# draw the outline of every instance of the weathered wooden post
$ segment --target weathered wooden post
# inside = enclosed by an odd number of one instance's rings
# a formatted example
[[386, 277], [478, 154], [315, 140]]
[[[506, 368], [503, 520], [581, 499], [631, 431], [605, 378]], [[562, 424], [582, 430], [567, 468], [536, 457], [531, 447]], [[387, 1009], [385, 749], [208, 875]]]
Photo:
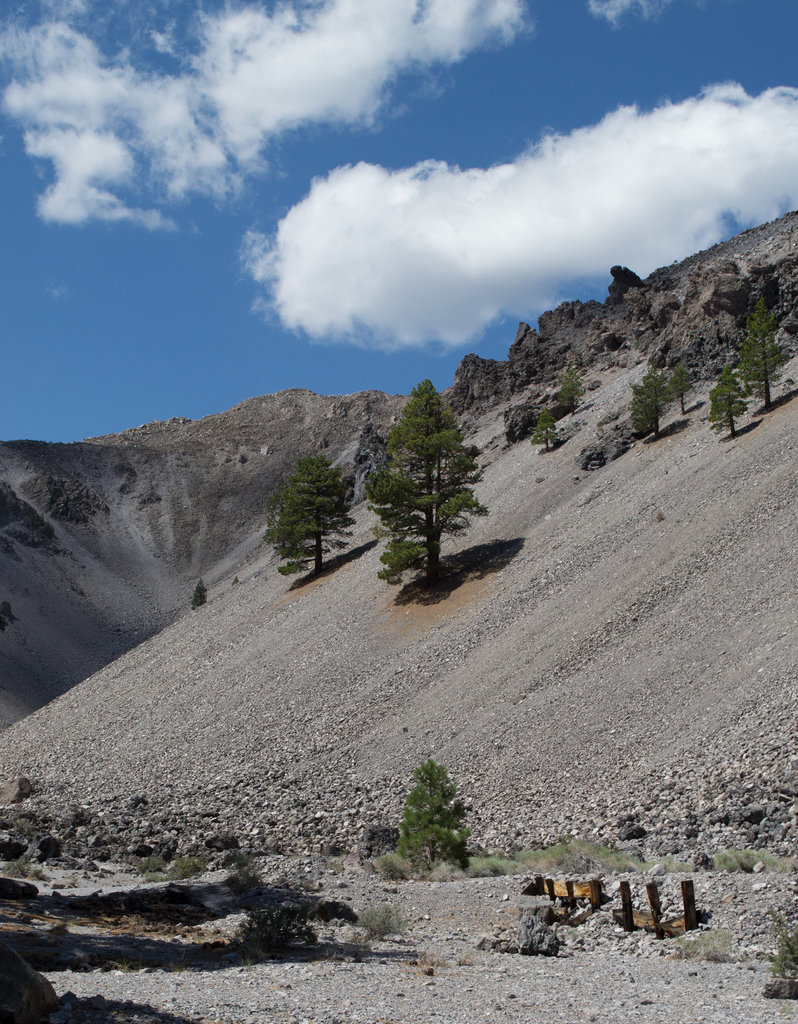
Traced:
[[691, 879], [681, 881], [681, 887], [684, 915], [684, 928], [685, 932], [697, 929], [698, 925], [695, 901], [694, 884]]
[[646, 884], [646, 890], [651, 911], [652, 922], [655, 934], [658, 939], [663, 939], [665, 934], [660, 924], [661, 908], [657, 884], [653, 882]]
[[599, 909], [601, 905], [602, 894], [601, 885], [601, 881], [598, 879], [590, 879], [590, 900], [591, 906], [595, 909]]
[[630, 887], [628, 881], [620, 881], [620, 893], [622, 908], [622, 926], [625, 932], [629, 932], [633, 931], [635, 927], [634, 922], [634, 914]]

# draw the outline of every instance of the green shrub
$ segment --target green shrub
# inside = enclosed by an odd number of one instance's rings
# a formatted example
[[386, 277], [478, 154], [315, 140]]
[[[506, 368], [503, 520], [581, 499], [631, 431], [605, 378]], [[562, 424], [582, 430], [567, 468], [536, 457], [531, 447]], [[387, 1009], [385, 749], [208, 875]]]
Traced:
[[191, 599], [191, 608], [195, 609], [205, 604], [207, 599], [207, 590], [203, 580], [200, 578], [197, 583]]
[[485, 877], [509, 875], [519, 873], [521, 867], [517, 861], [497, 856], [474, 856], [469, 858], [468, 875], [472, 877]]
[[741, 850], [729, 849], [719, 852], [714, 858], [714, 863], [716, 870], [730, 872], [742, 871], [750, 873], [756, 864], [761, 862], [767, 871], [780, 871], [789, 870], [790, 862], [779, 858], [764, 850], [748, 849]]
[[3, 868], [3, 872], [7, 877], [18, 878], [24, 878], [38, 880], [46, 880], [48, 876], [40, 866], [32, 860], [29, 854], [24, 853], [17, 859], [7, 862]]
[[449, 861], [442, 860], [438, 860], [434, 865], [430, 871], [423, 876], [431, 881], [440, 882], [448, 882], [460, 879], [466, 877], [466, 873], [460, 866]]
[[788, 978], [798, 978], [798, 928], [790, 931], [785, 920], [781, 915], [773, 914], [773, 929], [778, 945], [778, 950], [776, 954], [770, 957], [771, 961], [771, 970], [774, 976]]
[[405, 926], [404, 920], [398, 909], [388, 904], [366, 906], [358, 915], [358, 923], [366, 932], [370, 939], [382, 940], [389, 934], [402, 934]]
[[677, 938], [675, 944], [676, 955], [685, 960], [714, 962], [719, 963], [728, 962], [733, 959], [733, 946], [730, 931], [723, 929], [695, 932]]
[[262, 884], [263, 879], [254, 857], [250, 854], [237, 851], [228, 860], [228, 865], [233, 869], [226, 879], [227, 886], [234, 892], [238, 893], [253, 889]]
[[571, 837], [563, 837], [553, 846], [543, 849], [524, 851], [518, 854], [517, 859], [526, 870], [534, 870], [541, 873], [587, 874], [602, 871], [641, 871], [645, 869], [644, 863], [637, 858], [613, 847], [601, 846], [592, 842]]
[[184, 856], [176, 859], [167, 872], [168, 877], [173, 880], [183, 880], [196, 876], [205, 870], [207, 866], [207, 862], [203, 859], [195, 856]]
[[406, 880], [411, 876], [412, 870], [408, 861], [395, 853], [389, 853], [378, 857], [373, 860], [374, 867], [378, 874], [389, 880]]
[[308, 920], [309, 907], [305, 905], [284, 904], [274, 907], [250, 911], [241, 932], [239, 943], [242, 953], [245, 957], [254, 960], [260, 960], [269, 954], [293, 945], [306, 945], [315, 944], [317, 936]]

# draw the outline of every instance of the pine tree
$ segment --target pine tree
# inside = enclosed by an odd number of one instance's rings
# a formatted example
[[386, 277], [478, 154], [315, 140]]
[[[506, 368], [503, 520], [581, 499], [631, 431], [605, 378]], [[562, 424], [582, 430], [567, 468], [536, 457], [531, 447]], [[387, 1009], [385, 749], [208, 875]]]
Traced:
[[760, 298], [746, 324], [746, 334], [740, 348], [738, 372], [740, 377], [746, 384], [748, 393], [758, 393], [764, 400], [765, 409], [769, 411], [772, 407], [771, 394], [771, 385], [778, 381], [782, 372], [781, 368], [789, 357], [774, 340], [778, 325], [775, 315], [767, 309], [764, 300]]
[[530, 439], [530, 443], [534, 445], [543, 444], [545, 447], [545, 451], [550, 451], [550, 446], [557, 442], [557, 434], [556, 421], [553, 412], [549, 409], [543, 409], [539, 416], [536, 430]]
[[390, 583], [398, 583], [405, 571], [423, 571], [426, 585], [433, 585], [439, 578], [442, 536], [459, 534], [469, 527], [469, 516], [482, 516], [488, 513], [473, 494], [472, 486], [482, 478], [475, 459], [466, 449], [453, 412], [428, 379], [415, 386], [398, 424], [390, 432], [387, 448], [389, 464], [375, 473], [367, 484], [367, 495], [389, 541], [381, 557], [384, 567], [378, 575]]
[[666, 373], [652, 368], [645, 375], [639, 385], [632, 385], [633, 396], [631, 406], [631, 419], [633, 430], [642, 433], [654, 432], [655, 438], [659, 437], [659, 426], [661, 417], [672, 399], [670, 384]]
[[439, 861], [447, 861], [466, 869], [468, 862], [466, 844], [471, 830], [463, 826], [466, 812], [462, 801], [456, 799], [456, 787], [450, 780], [446, 768], [429, 759], [415, 769], [414, 778], [417, 784], [407, 798], [400, 827], [399, 853], [416, 865], [430, 869]]
[[195, 609], [206, 603], [207, 595], [206, 587], [202, 578], [200, 578], [194, 590], [191, 601], [191, 608]]
[[567, 408], [571, 414], [575, 413], [579, 400], [585, 393], [584, 385], [573, 364], [569, 364], [567, 370], [559, 376], [558, 381], [559, 389], [556, 396], [558, 402]]
[[692, 388], [691, 379], [689, 371], [683, 361], [679, 361], [674, 368], [670, 381], [670, 390], [674, 399], [678, 398], [680, 402], [680, 407], [682, 415], [686, 413], [684, 401], [685, 395]]
[[343, 548], [347, 543], [340, 538], [351, 536], [346, 530], [355, 522], [348, 514], [345, 502], [346, 486], [341, 476], [340, 468], [332, 466], [324, 456], [309, 456], [298, 461], [295, 471], [274, 494], [269, 504], [264, 540], [273, 545], [275, 552], [286, 564], [279, 567], [278, 571], [285, 576], [307, 569], [312, 562], [314, 574], [318, 574], [323, 566], [323, 555], [333, 549]]
[[710, 407], [709, 418], [711, 429], [721, 432], [728, 429], [732, 438], [736, 437], [735, 419], [745, 413], [747, 406], [742, 385], [739, 379], [730, 366], [726, 366], [719, 376], [717, 384], [709, 393], [710, 401]]

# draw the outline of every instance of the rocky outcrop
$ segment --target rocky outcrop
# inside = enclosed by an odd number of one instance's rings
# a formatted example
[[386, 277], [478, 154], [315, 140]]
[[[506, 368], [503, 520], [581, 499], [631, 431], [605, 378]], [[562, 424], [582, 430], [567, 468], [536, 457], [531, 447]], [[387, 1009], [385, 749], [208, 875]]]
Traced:
[[792, 240], [798, 214], [790, 214], [776, 222], [748, 231], [671, 267], [656, 270], [643, 280], [627, 267], [613, 266], [606, 302], [566, 302], [539, 317], [537, 330], [522, 322], [505, 362], [467, 355], [456, 372], [449, 398], [458, 413], [488, 408], [531, 390], [533, 400], [572, 361], [580, 367], [630, 366], [630, 360], [645, 359], [658, 366], [671, 367], [682, 359], [697, 379], [712, 380], [728, 362], [735, 365], [747, 318], [760, 297], [775, 312], [780, 326], [779, 342], [792, 354], [798, 350], [798, 252]]

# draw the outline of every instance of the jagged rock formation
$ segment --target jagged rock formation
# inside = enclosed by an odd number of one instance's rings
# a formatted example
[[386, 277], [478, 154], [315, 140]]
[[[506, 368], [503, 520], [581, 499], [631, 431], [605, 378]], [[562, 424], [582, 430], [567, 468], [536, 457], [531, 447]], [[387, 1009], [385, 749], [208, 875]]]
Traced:
[[626, 267], [612, 267], [612, 278], [606, 303], [569, 301], [540, 316], [537, 331], [522, 322], [506, 361], [488, 360], [469, 354], [458, 368], [448, 397], [458, 414], [481, 410], [533, 389], [538, 402], [570, 361], [585, 370], [632, 366], [641, 356], [656, 365], [670, 367], [682, 359], [697, 379], [714, 379], [726, 363], [734, 364], [746, 321], [760, 296], [776, 314], [780, 325], [780, 342], [793, 354], [798, 348], [798, 216], [792, 213], [775, 222], [748, 231], [671, 267], [659, 269], [643, 280]]

